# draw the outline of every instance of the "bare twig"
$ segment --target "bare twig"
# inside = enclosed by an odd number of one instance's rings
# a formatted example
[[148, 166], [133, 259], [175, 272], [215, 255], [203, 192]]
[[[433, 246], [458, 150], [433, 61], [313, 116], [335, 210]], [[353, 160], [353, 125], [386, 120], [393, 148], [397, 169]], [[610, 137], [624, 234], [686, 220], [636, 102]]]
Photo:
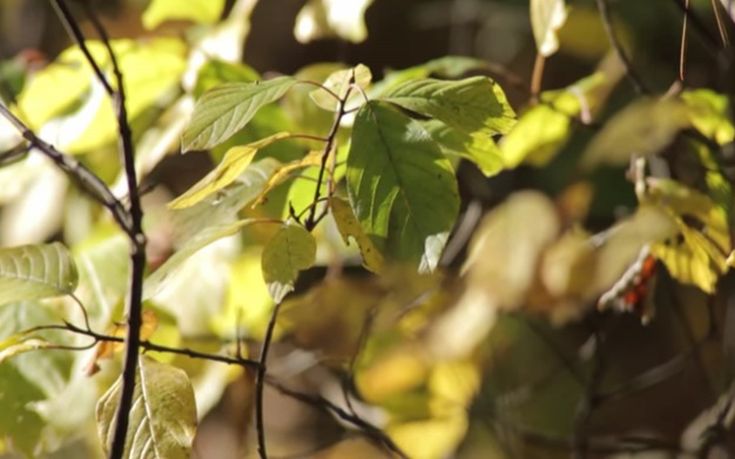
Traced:
[[267, 359], [275, 328], [277, 322], [277, 318], [282, 302], [278, 302], [274, 307], [267, 327], [262, 346], [259, 361], [259, 366], [256, 374], [255, 401], [255, 420], [258, 443], [258, 452], [261, 459], [267, 459], [267, 451], [265, 435], [263, 402], [264, 394], [264, 385], [266, 377], [267, 367]]
[[679, 65], [679, 78], [681, 82], [685, 82], [686, 68], [686, 62], [687, 40], [688, 25], [689, 0], [685, 0], [685, 13], [683, 18], [681, 38], [680, 48]]
[[596, 0], [602, 23], [610, 45], [617, 54], [626, 71], [626, 75], [637, 93], [647, 93], [649, 92], [633, 67], [630, 59], [624, 50], [615, 33], [610, 16], [609, 7], [607, 0]]
[[85, 1], [80, 2], [106, 49], [117, 85], [114, 89], [89, 50], [78, 22], [71, 13], [64, 0], [53, 0], [58, 14], [115, 105], [119, 136], [120, 147], [128, 190], [129, 207], [128, 212], [130, 224], [128, 233], [131, 246], [131, 270], [129, 282], [127, 313], [128, 326], [125, 341], [125, 354], [123, 367], [121, 395], [115, 422], [115, 430], [110, 448], [110, 459], [122, 458], [125, 448], [125, 443], [136, 381], [136, 374], [140, 344], [140, 330], [142, 323], [142, 302], [143, 280], [146, 260], [145, 255], [146, 238], [142, 228], [142, 210], [138, 188], [132, 131], [130, 127], [127, 113], [124, 80], [117, 58], [105, 29], [89, 4]]

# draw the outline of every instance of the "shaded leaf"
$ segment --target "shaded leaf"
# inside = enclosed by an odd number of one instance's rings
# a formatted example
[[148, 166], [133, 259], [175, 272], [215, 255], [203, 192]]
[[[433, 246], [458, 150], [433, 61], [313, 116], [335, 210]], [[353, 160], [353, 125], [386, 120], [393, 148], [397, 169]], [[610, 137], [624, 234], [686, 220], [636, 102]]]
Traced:
[[262, 256], [262, 266], [263, 276], [271, 295], [276, 303], [281, 302], [286, 294], [293, 290], [299, 272], [312, 266], [316, 258], [316, 242], [313, 236], [305, 229], [299, 225], [287, 224], [282, 227], [264, 248]]
[[303, 7], [297, 15], [294, 28], [294, 35], [299, 42], [306, 43], [319, 39], [337, 37], [356, 43], [364, 41], [367, 37], [367, 31], [363, 16], [373, 0], [309, 0]]
[[632, 155], [647, 156], [656, 154], [670, 143], [681, 129], [688, 127], [690, 123], [687, 108], [683, 103], [672, 99], [663, 100], [643, 99], [632, 103], [613, 116], [593, 139], [585, 151], [580, 164], [584, 168], [589, 169], [601, 164], [618, 165], [627, 164]]
[[336, 197], [330, 198], [330, 206], [331, 212], [340, 233], [345, 243], [349, 245], [349, 239], [353, 238], [358, 245], [362, 256], [365, 267], [374, 272], [380, 272], [384, 262], [383, 257], [374, 245], [372, 241], [364, 231], [354, 214], [348, 202]]
[[181, 209], [193, 206], [212, 194], [229, 185], [239, 177], [250, 164], [256, 153], [261, 149], [279, 140], [289, 137], [289, 133], [281, 132], [255, 142], [245, 145], [233, 147], [229, 149], [220, 163], [217, 167], [184, 193], [168, 204], [171, 209]]
[[555, 53], [559, 47], [559, 41], [556, 33], [563, 25], [567, 17], [567, 12], [564, 0], [530, 0], [530, 17], [534, 37], [539, 54], [543, 56], [547, 57]]
[[[166, 459], [189, 458], [192, 453], [192, 444], [197, 422], [196, 408], [192, 386], [186, 373], [180, 369], [160, 363], [146, 356], [141, 356], [137, 370], [135, 390], [125, 445], [124, 458], [155, 458]], [[122, 382], [120, 377], [99, 400], [96, 411], [98, 431], [107, 454], [113, 438], [115, 417], [119, 404]]]
[[370, 102], [361, 108], [356, 118], [347, 165], [347, 186], [351, 204], [357, 218], [364, 230], [383, 254], [396, 260], [418, 263], [421, 271], [432, 271], [437, 265], [448, 236], [458, 214], [459, 202], [456, 180], [450, 163], [445, 159], [427, 131], [417, 122], [386, 105], [378, 102]]
[[207, 24], [211, 24], [215, 22], [220, 18], [225, 4], [225, 0], [188, 0], [183, 3], [177, 0], [152, 0], [142, 15], [142, 20], [144, 27], [148, 30], [154, 29], [163, 22], [171, 20], [187, 20], [199, 23]]
[[498, 84], [486, 77], [479, 76], [456, 81], [447, 81], [431, 79], [424, 79], [409, 81], [394, 88], [385, 95], [385, 99], [404, 108], [439, 120], [461, 131], [468, 133], [483, 132], [490, 135], [507, 133], [515, 123], [515, 113], [509, 104], [503, 91]]
[[205, 93], [197, 102], [191, 122], [184, 132], [182, 142], [182, 151], [209, 149], [225, 141], [245, 126], [250, 121], [260, 108], [279, 99], [295, 84], [296, 80], [286, 75], [269, 80], [251, 83], [227, 83], [213, 88]]
[[193, 90], [194, 97], [198, 98], [205, 92], [220, 84], [238, 82], [238, 83], [259, 81], [260, 77], [257, 71], [245, 64], [239, 63], [233, 63], [220, 60], [210, 60], [199, 69], [195, 86]]
[[[326, 90], [321, 88], [313, 90], [310, 94], [310, 98], [320, 107], [326, 110], [335, 111], [338, 106], [338, 102], [333, 95], [333, 93], [341, 99], [344, 99], [353, 84], [358, 86], [364, 90], [368, 87], [372, 79], [372, 74], [369, 68], [362, 64], [359, 64], [353, 68], [336, 71], [329, 76], [323, 84], [323, 86], [332, 92], [332, 94]], [[351, 96], [353, 99], [363, 97], [355, 91]]]
[[37, 245], [30, 245], [0, 249], [0, 304], [63, 295], [71, 293], [75, 290], [78, 282], [78, 276], [76, 267], [72, 258], [65, 246], [60, 243], [56, 242], [51, 244]]

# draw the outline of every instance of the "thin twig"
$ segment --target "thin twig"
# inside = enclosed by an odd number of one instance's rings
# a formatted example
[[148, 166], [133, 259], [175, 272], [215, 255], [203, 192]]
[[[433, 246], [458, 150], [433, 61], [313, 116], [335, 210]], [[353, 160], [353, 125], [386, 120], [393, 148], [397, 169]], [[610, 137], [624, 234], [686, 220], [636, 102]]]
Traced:
[[120, 147], [128, 190], [130, 226], [131, 261], [130, 284], [127, 309], [128, 326], [125, 341], [125, 353], [122, 376], [122, 384], [120, 400], [115, 420], [115, 429], [109, 455], [110, 459], [119, 459], [123, 457], [129, 421], [129, 414], [132, 404], [136, 381], [136, 374], [140, 344], [140, 331], [142, 324], [142, 296], [145, 265], [145, 251], [146, 239], [142, 227], [142, 210], [138, 188], [133, 137], [127, 114], [124, 80], [117, 58], [104, 27], [86, 0], [82, 0], [81, 3], [96, 32], [101, 39], [108, 54], [117, 86], [114, 90], [87, 47], [86, 40], [77, 21], [71, 13], [64, 0], [54, 0], [57, 12], [115, 105], [119, 136]]
[[686, 69], [686, 60], [687, 42], [688, 20], [689, 4], [689, 0], [685, 0], [685, 12], [683, 18], [681, 40], [680, 46], [679, 67], [679, 78], [682, 83], [685, 81]]
[[537, 52], [533, 68], [530, 89], [531, 96], [534, 101], [538, 99], [538, 96], [541, 91], [543, 77], [545, 65], [546, 57], [539, 52]]
[[610, 45], [614, 49], [625, 69], [627, 77], [633, 86], [637, 93], [649, 93], [647, 89], [633, 67], [631, 61], [627, 55], [617, 37], [613, 28], [608, 5], [607, 0], [596, 0], [602, 23]]
[[264, 418], [264, 405], [263, 401], [264, 395], [264, 386], [267, 369], [267, 359], [275, 328], [278, 314], [282, 302], [278, 302], [273, 309], [266, 331], [262, 345], [259, 361], [259, 366], [256, 373], [255, 388], [255, 420], [258, 443], [258, 452], [261, 459], [267, 459], [267, 451], [265, 435]]

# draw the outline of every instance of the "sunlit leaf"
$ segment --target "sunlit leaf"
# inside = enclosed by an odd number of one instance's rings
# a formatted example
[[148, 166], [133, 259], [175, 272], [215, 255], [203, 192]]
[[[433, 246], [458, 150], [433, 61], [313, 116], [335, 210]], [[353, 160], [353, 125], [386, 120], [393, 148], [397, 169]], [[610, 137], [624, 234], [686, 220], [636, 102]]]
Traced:
[[145, 28], [149, 30], [153, 29], [165, 21], [174, 20], [187, 20], [205, 24], [210, 24], [216, 22], [222, 13], [225, 4], [225, 0], [188, 0], [183, 3], [177, 0], [152, 0], [144, 12], [142, 17], [142, 21]]
[[[124, 458], [149, 458], [183, 459], [191, 457], [193, 439], [197, 423], [196, 407], [191, 382], [183, 370], [157, 362], [149, 357], [141, 356], [136, 375], [136, 382], [125, 445]], [[99, 400], [96, 411], [99, 435], [104, 446], [105, 452], [109, 452], [115, 430], [114, 425], [122, 388], [122, 381], [120, 377]]]
[[555, 53], [559, 47], [559, 42], [556, 33], [563, 25], [567, 17], [567, 12], [564, 0], [530, 0], [530, 15], [532, 28], [537, 47], [539, 54], [547, 57]]
[[704, 135], [722, 145], [731, 142], [735, 139], [735, 128], [731, 119], [730, 106], [729, 100], [727, 96], [715, 92], [708, 89], [686, 90], [680, 96], [685, 103], [689, 108], [689, 115], [693, 126]]
[[439, 120], [463, 132], [470, 133], [483, 132], [489, 135], [507, 133], [515, 123], [515, 114], [500, 86], [489, 78], [479, 76], [457, 81], [447, 81], [431, 79], [424, 79], [409, 81], [389, 91], [385, 96], [386, 100], [407, 109]]
[[[310, 93], [311, 99], [320, 107], [330, 111], [335, 111], [338, 105], [338, 100], [333, 96], [337, 95], [340, 99], [345, 99], [353, 84], [364, 90], [368, 87], [372, 79], [372, 74], [369, 68], [362, 64], [358, 64], [356, 67], [337, 71], [331, 74], [322, 85], [327, 89], [316, 89]], [[352, 99], [358, 98], [362, 97], [357, 89], [352, 92]]]
[[279, 303], [293, 288], [299, 272], [312, 266], [316, 257], [316, 242], [313, 236], [300, 225], [289, 224], [283, 226], [268, 243], [263, 250], [262, 261], [263, 276], [269, 291], [275, 302]]
[[173, 275], [177, 269], [191, 256], [204, 247], [218, 240], [236, 233], [246, 226], [258, 221], [250, 218], [232, 223], [226, 224], [216, 224], [205, 228], [199, 232], [186, 242], [162, 265], [146, 279], [143, 294], [144, 299], [150, 298], [160, 291], [169, 277]]
[[272, 158], [265, 158], [251, 164], [234, 182], [198, 203], [190, 207], [173, 211], [172, 217], [174, 224], [174, 239], [178, 244], [185, 243], [209, 227], [233, 223], [239, 211], [253, 201], [262, 191], [270, 178], [281, 166], [280, 162]]
[[[99, 361], [105, 359], [109, 359], [116, 353], [124, 349], [124, 343], [115, 341], [101, 341], [94, 347], [94, 354], [85, 371], [86, 376], [91, 376], [99, 370]], [[141, 315], [142, 322], [139, 334], [141, 340], [148, 340], [158, 327], [158, 318], [152, 310], [146, 308]], [[107, 336], [114, 336], [124, 338], [127, 332], [127, 324], [114, 322], [110, 325], [106, 331]]]
[[260, 108], [281, 98], [296, 81], [287, 75], [269, 80], [251, 83], [228, 83], [213, 88], [205, 93], [197, 102], [191, 122], [184, 132], [182, 143], [182, 151], [209, 149], [225, 141], [246, 125], [250, 121]]
[[681, 129], [688, 127], [690, 123], [687, 108], [683, 103], [672, 99], [661, 100], [649, 99], [641, 99], [630, 104], [612, 117], [590, 143], [581, 161], [581, 166], [588, 169], [601, 164], [619, 165], [628, 163], [632, 155], [647, 156], [656, 154], [670, 143]]
[[403, 451], [411, 457], [426, 459], [439, 459], [451, 456], [466, 433], [469, 423], [466, 413], [462, 412], [448, 416], [416, 421], [390, 426], [387, 430], [390, 436]]
[[648, 193], [646, 199], [668, 211], [675, 220], [680, 236], [652, 246], [651, 252], [662, 261], [672, 276], [681, 282], [694, 285], [708, 293], [714, 293], [718, 279], [730, 269], [728, 259], [732, 250], [726, 211], [704, 194], [669, 179], [659, 179], [649, 178], [648, 183]]
[[623, 68], [618, 59], [613, 56], [603, 60], [597, 72], [561, 90], [545, 91], [540, 95], [540, 103], [531, 107], [520, 116], [516, 125], [500, 142], [503, 159], [508, 167], [513, 168], [524, 162], [539, 167], [546, 165], [568, 141], [572, 133], [573, 118], [578, 118], [581, 123], [589, 123], [594, 120], [610, 94], [624, 73]]
[[261, 149], [279, 140], [289, 137], [289, 133], [281, 132], [249, 144], [234, 147], [227, 151], [223, 159], [217, 167], [183, 194], [168, 204], [171, 209], [181, 209], [191, 207], [216, 192], [229, 185], [239, 177], [250, 164], [256, 153]]
[[[168, 104], [179, 91], [179, 82], [186, 65], [185, 59], [187, 48], [182, 40], [175, 38], [158, 38], [147, 41], [117, 40], [112, 42], [113, 48], [116, 52], [126, 88], [126, 107], [129, 119], [135, 121], [151, 107]], [[44, 132], [56, 139], [62, 147], [74, 153], [84, 153], [102, 146], [114, 144], [118, 137], [114, 106], [111, 100], [98, 83], [90, 77], [90, 81], [95, 81], [79, 108], [67, 116], [55, 120], [44, 128]], [[109, 59], [105, 56], [101, 62], [107, 72], [111, 74]]]
[[0, 364], [6, 360], [23, 353], [45, 349], [54, 347], [54, 344], [42, 339], [34, 338], [28, 338], [21, 335], [0, 342]]
[[364, 231], [354, 214], [348, 202], [334, 196], [330, 201], [330, 207], [332, 215], [343, 238], [345, 243], [349, 243], [350, 238], [353, 238], [358, 245], [362, 256], [364, 265], [373, 272], [380, 272], [384, 262], [383, 257], [374, 245], [372, 241]]
[[367, 37], [367, 32], [363, 16], [373, 0], [310, 0], [303, 7], [296, 18], [294, 29], [294, 34], [297, 40], [302, 43], [307, 43], [318, 39], [336, 37], [356, 43], [364, 41]]
[[252, 206], [254, 207], [263, 203], [267, 198], [267, 194], [279, 185], [286, 181], [290, 175], [292, 173], [300, 169], [317, 166], [321, 163], [322, 151], [311, 151], [303, 158], [281, 166], [276, 171], [268, 180], [263, 190], [253, 202]]
[[457, 216], [459, 204], [456, 180], [450, 163], [445, 159], [427, 131], [418, 123], [383, 103], [370, 102], [362, 107], [356, 118], [347, 165], [347, 185], [351, 204], [357, 218], [364, 230], [386, 257], [418, 264], [421, 271], [431, 271], [436, 267], [449, 233]]
[[503, 170], [505, 166], [500, 150], [491, 137], [484, 132], [469, 134], [449, 126], [437, 120], [430, 120], [423, 125], [431, 135], [445, 155], [460, 157], [476, 164], [486, 177], [492, 176]]
[[67, 249], [60, 243], [56, 242], [51, 244], [41, 245], [30, 245], [0, 249], [0, 304], [63, 295], [71, 293], [75, 290], [78, 282], [77, 270], [73, 260]]

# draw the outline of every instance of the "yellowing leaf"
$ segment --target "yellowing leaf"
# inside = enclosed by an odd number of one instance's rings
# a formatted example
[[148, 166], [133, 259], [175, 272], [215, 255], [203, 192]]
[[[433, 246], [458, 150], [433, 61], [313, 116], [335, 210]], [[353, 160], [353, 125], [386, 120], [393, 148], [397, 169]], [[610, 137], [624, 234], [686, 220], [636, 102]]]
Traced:
[[144, 27], [148, 30], [154, 29], [163, 22], [171, 20], [188, 20], [205, 24], [211, 24], [217, 21], [222, 13], [225, 4], [225, 0], [186, 0], [184, 3], [179, 0], [152, 0], [144, 12], [142, 18]]
[[689, 126], [690, 122], [687, 108], [682, 102], [671, 99], [662, 100], [648, 99], [643, 99], [632, 103], [612, 117], [592, 140], [584, 153], [581, 163], [582, 167], [588, 169], [601, 164], [620, 165], [628, 163], [632, 155], [645, 156], [654, 155], [669, 144], [680, 130]]
[[44, 340], [40, 339], [31, 338], [29, 339], [19, 339], [5, 340], [0, 343], [0, 364], [6, 360], [23, 353], [34, 351], [42, 349], [53, 348], [55, 345]]
[[357, 372], [355, 381], [360, 393], [367, 401], [380, 402], [390, 397], [412, 389], [424, 383], [429, 370], [429, 365], [416, 349], [406, 347], [396, 349], [381, 357], [368, 367]]
[[[85, 373], [88, 377], [99, 371], [99, 361], [103, 359], [109, 359], [116, 353], [124, 349], [124, 343], [112, 341], [101, 341], [95, 347], [95, 351], [93, 356], [86, 368]], [[155, 313], [151, 310], [144, 310], [142, 314], [142, 322], [139, 337], [143, 340], [147, 340], [156, 330], [158, 326], [158, 319]], [[114, 323], [108, 327], [106, 334], [112, 336], [120, 337], [121, 338], [125, 336], [127, 329], [127, 323]]]
[[209, 196], [234, 182], [245, 170], [250, 164], [256, 153], [261, 149], [279, 140], [289, 137], [289, 133], [281, 132], [246, 145], [234, 147], [227, 151], [221, 163], [212, 171], [183, 194], [168, 204], [171, 209], [181, 209], [193, 206]]
[[217, 86], [205, 92], [201, 98], [197, 101], [191, 121], [184, 132], [182, 142], [182, 151], [209, 149], [224, 142], [249, 123], [260, 108], [281, 98], [296, 82], [292, 77], [283, 76], [269, 80], [251, 83], [228, 83]]
[[466, 434], [469, 424], [466, 413], [462, 412], [445, 417], [410, 422], [389, 426], [387, 432], [396, 443], [409, 457], [419, 459], [438, 459], [450, 457]]
[[[372, 79], [372, 74], [369, 68], [362, 64], [358, 64], [356, 67], [337, 71], [331, 74], [322, 85], [330, 91], [320, 88], [315, 90], [310, 93], [310, 97], [319, 107], [331, 111], [337, 110], [338, 102], [333, 95], [336, 95], [343, 100], [353, 84], [364, 90], [368, 87]], [[352, 100], [363, 97], [358, 90], [354, 90], [351, 95]]]
[[680, 96], [689, 108], [689, 115], [693, 126], [704, 135], [722, 145], [732, 142], [735, 138], [735, 127], [730, 117], [730, 104], [727, 96], [715, 92], [708, 89], [686, 90]]
[[[197, 423], [196, 407], [193, 389], [186, 372], [173, 366], [163, 364], [145, 356], [141, 356], [137, 370], [135, 390], [126, 436], [124, 458], [149, 458], [186, 459], [192, 456], [192, 444]], [[99, 434], [106, 453], [108, 453], [113, 439], [115, 419], [119, 404], [122, 384], [120, 377], [100, 399], [97, 405], [96, 414]]]
[[299, 13], [296, 19], [294, 30], [294, 35], [299, 42], [308, 43], [314, 40], [325, 38], [338, 37], [356, 43], [364, 41], [368, 37], [363, 16], [373, 0], [309, 0]]
[[263, 276], [271, 295], [276, 303], [280, 303], [287, 294], [292, 291], [299, 272], [312, 266], [316, 258], [316, 242], [313, 236], [301, 226], [293, 224], [289, 224], [282, 227], [264, 248], [262, 259]]
[[682, 282], [695, 285], [707, 293], [714, 293], [716, 284], [720, 277], [728, 271], [730, 266], [728, 262], [732, 249], [726, 210], [717, 205], [707, 196], [695, 190], [686, 187], [672, 180], [649, 178], [648, 183], [648, 193], [646, 199], [667, 210], [675, 221], [680, 235], [678, 239], [672, 238], [663, 243], [652, 246], [651, 252], [664, 263], [673, 277]]
[[360, 249], [365, 267], [374, 272], [380, 272], [383, 266], [384, 260], [381, 254], [374, 245], [372, 241], [362, 228], [359, 222], [355, 216], [348, 202], [334, 196], [330, 201], [330, 206], [331, 212], [339, 231], [342, 236], [345, 243], [349, 243], [350, 237], [354, 238]]
[[273, 175], [269, 178], [260, 194], [254, 199], [251, 207], [255, 207], [263, 203], [266, 199], [268, 193], [288, 179], [289, 175], [294, 171], [305, 168], [320, 165], [323, 152], [316, 150], [310, 152], [303, 158], [278, 167]]
[[541, 55], [547, 57], [555, 53], [559, 49], [559, 44], [556, 32], [563, 26], [567, 16], [566, 6], [564, 0], [530, 0], [530, 15], [532, 28], [538, 51]]
[[0, 248], [0, 304], [64, 295], [71, 293], [75, 290], [78, 283], [78, 274], [74, 261], [65, 246], [57, 242], [49, 244], [39, 245], [28, 245], [9, 248]]

